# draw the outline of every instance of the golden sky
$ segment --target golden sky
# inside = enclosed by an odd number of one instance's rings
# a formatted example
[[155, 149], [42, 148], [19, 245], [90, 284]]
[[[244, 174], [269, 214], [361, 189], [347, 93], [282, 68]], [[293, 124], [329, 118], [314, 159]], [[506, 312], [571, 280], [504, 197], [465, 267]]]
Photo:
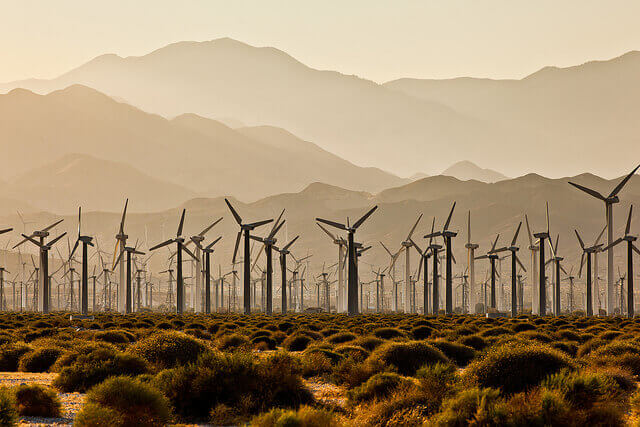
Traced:
[[108, 1], [78, 0], [0, 0], [0, 51], [3, 57], [0, 69], [0, 82], [32, 77], [46, 78], [56, 76], [102, 53], [115, 53], [122, 56], [141, 55], [170, 43], [185, 40], [208, 40], [223, 37], [231, 37], [256, 46], [273, 46], [285, 51], [309, 66], [362, 76], [380, 82], [402, 77], [441, 78], [464, 76], [499, 78], [520, 78], [546, 65], [568, 66], [594, 59], [606, 59], [640, 48], [640, 1], [542, 0], [531, 1], [509, 0], [428, 1], [330, 0], [319, 1], [215, 0], [112, 0]]

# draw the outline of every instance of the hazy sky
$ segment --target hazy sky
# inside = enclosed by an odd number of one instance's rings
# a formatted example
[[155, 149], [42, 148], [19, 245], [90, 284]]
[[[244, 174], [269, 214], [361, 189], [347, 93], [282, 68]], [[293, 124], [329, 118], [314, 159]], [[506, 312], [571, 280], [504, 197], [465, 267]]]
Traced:
[[1, 0], [0, 51], [2, 55], [0, 82], [30, 77], [53, 77], [103, 53], [116, 53], [122, 56], [141, 55], [172, 42], [230, 37], [258, 46], [275, 46], [314, 68], [331, 69], [372, 79], [381, 82], [401, 77], [445, 78], [465, 75], [498, 78], [520, 78], [546, 65], [568, 66], [592, 59], [607, 59], [640, 48], [640, 1], [539, 0], [535, 1], [502, 0], [436, 1], [418, 0], [414, 1], [336, 0], [311, 1], [291, 0], [272, 1], [158, 0], [121, 0], [99, 1], [75, 0]]

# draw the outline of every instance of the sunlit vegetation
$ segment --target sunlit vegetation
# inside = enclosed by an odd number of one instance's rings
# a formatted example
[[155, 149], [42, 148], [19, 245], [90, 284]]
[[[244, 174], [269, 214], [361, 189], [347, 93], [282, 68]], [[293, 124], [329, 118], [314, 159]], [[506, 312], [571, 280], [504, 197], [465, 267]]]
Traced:
[[620, 425], [636, 423], [640, 413], [637, 384], [640, 373], [640, 322], [620, 317], [592, 318], [573, 316], [549, 318], [522, 317], [489, 319], [475, 316], [432, 317], [392, 314], [350, 316], [342, 315], [167, 315], [146, 312], [132, 315], [98, 314], [89, 322], [70, 321], [65, 314], [1, 313], [0, 367], [5, 371], [50, 372], [57, 374], [51, 388], [24, 386], [0, 389], [0, 418], [10, 426], [22, 414], [60, 415], [60, 404], [54, 391], [87, 393], [85, 404], [74, 422], [78, 425], [159, 425], [167, 423], [210, 423], [214, 425], [305, 426], [338, 425], [389, 426], [443, 425]]

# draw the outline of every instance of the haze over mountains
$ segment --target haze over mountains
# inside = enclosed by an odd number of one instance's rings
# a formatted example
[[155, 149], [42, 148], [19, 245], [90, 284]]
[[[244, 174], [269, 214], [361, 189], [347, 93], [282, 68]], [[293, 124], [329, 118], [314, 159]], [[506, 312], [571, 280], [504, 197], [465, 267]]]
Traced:
[[206, 117], [228, 117], [250, 125], [270, 125], [284, 128], [303, 139], [313, 141], [324, 149], [362, 165], [374, 165], [402, 176], [411, 175], [406, 171], [421, 170], [430, 173], [461, 159], [467, 159], [514, 176], [530, 171], [552, 176], [592, 171], [616, 177], [621, 169], [632, 168], [632, 158], [640, 154], [638, 114], [640, 110], [640, 53], [631, 52], [618, 58], [563, 69], [546, 68], [522, 80], [487, 80], [466, 78], [449, 80], [402, 80], [380, 85], [359, 77], [312, 69], [274, 48], [256, 48], [231, 39], [220, 39], [207, 42], [181, 42], [164, 47], [144, 56], [123, 58], [110, 54], [101, 56], [53, 80], [28, 80], [1, 85], [0, 89], [26, 87], [43, 93], [78, 83], [89, 86], [148, 111], [171, 117], [189, 112]]
[[[604, 224], [602, 203], [583, 194], [567, 184], [568, 178], [551, 179], [531, 174], [490, 184], [473, 181], [461, 181], [451, 177], [439, 176], [427, 178], [373, 195], [320, 183], [312, 184], [300, 192], [279, 194], [248, 203], [232, 200], [244, 220], [249, 221], [273, 218], [285, 207], [287, 223], [279, 235], [280, 241], [302, 236], [293, 249], [294, 255], [314, 254], [310, 261], [313, 271], [320, 271], [322, 263], [336, 258], [336, 247], [313, 222], [317, 216], [339, 221], [360, 216], [370, 206], [378, 203], [379, 209], [357, 233], [357, 240], [374, 247], [360, 260], [362, 280], [371, 276], [370, 264], [379, 266], [388, 264], [388, 257], [377, 241], [383, 241], [391, 250], [397, 250], [420, 212], [425, 214], [413, 238], [421, 247], [426, 243], [422, 236], [430, 229], [432, 217], [436, 215], [436, 227], [441, 226], [454, 198], [457, 202], [451, 228], [459, 234], [454, 240], [454, 253], [458, 260], [455, 271], [463, 271], [466, 265], [466, 212], [471, 209], [472, 227], [472, 242], [481, 244], [478, 253], [484, 253], [499, 232], [502, 244], [510, 240], [518, 223], [527, 212], [534, 233], [545, 229], [544, 202], [549, 200], [552, 236], [560, 234], [559, 253], [565, 258], [564, 265], [568, 272], [572, 265], [576, 274], [579, 263], [579, 247], [572, 229], [577, 228], [587, 242], [593, 242]], [[139, 239], [142, 250], [174, 234], [181, 209], [186, 207], [185, 236], [191, 236], [222, 215], [226, 219], [207, 236], [209, 241], [219, 235], [225, 236], [211, 262], [220, 265], [224, 273], [229, 270], [237, 226], [221, 198], [197, 198], [171, 209], [152, 213], [134, 213], [128, 216], [126, 230], [133, 242]], [[111, 251], [120, 218], [120, 212], [85, 212], [83, 216], [83, 230], [95, 237], [103, 250]], [[634, 176], [621, 194], [622, 203], [615, 205], [615, 237], [623, 232], [629, 203], [640, 204], [640, 177]], [[588, 173], [570, 179], [603, 192], [609, 192], [620, 180], [607, 181]], [[60, 217], [49, 213], [25, 214], [25, 220], [36, 222], [26, 226], [27, 230], [53, 222]], [[524, 224], [519, 240], [521, 260], [529, 268], [528, 238]], [[77, 226], [75, 215], [67, 215], [54, 234], [66, 231], [73, 237]], [[17, 214], [0, 217], [0, 223], [22, 231], [23, 227]], [[154, 256], [151, 264], [155, 272], [165, 268], [166, 256]], [[616, 247], [616, 263], [624, 263], [624, 247]], [[483, 280], [487, 264], [478, 262], [478, 281]], [[417, 267], [417, 254], [412, 252], [413, 268]], [[398, 277], [402, 277], [402, 260], [397, 269]], [[265, 234], [267, 227], [256, 231], [258, 235]], [[135, 210], [136, 200], [132, 199], [129, 207]], [[67, 253], [62, 244], [61, 253]]]
[[[232, 129], [219, 122], [191, 114], [184, 114], [170, 120], [143, 111], [113, 99], [90, 88], [77, 85], [45, 95], [38, 95], [21, 88], [0, 96], [0, 140], [10, 142], [4, 145], [2, 175], [17, 187], [6, 194], [16, 194], [25, 189], [27, 199], [33, 199], [34, 205], [55, 210], [77, 204], [79, 199], [73, 195], [85, 194], [89, 199], [105, 197], [95, 208], [116, 209], [120, 202], [115, 206], [107, 203], [108, 195], [97, 195], [96, 191], [110, 183], [122, 199], [133, 186], [132, 194], [143, 194], [139, 209], [167, 208], [198, 194], [210, 196], [230, 194], [243, 200], [250, 200], [287, 191], [299, 191], [311, 182], [321, 181], [350, 188], [377, 191], [409, 181], [378, 169], [359, 167], [281, 129], [268, 126]], [[61, 158], [72, 154], [90, 156], [74, 163], [76, 174], [64, 168]], [[48, 197], [44, 190], [28, 191], [37, 182], [59, 189]], [[70, 194], [64, 194], [64, 187], [69, 187], [79, 180], [85, 181]], [[66, 174], [51, 181], [46, 175], [55, 173], [61, 168]], [[178, 186], [183, 188], [182, 197], [178, 198]], [[162, 183], [174, 183], [165, 188]], [[92, 171], [85, 175], [81, 170]], [[47, 203], [56, 199], [53, 205]]]

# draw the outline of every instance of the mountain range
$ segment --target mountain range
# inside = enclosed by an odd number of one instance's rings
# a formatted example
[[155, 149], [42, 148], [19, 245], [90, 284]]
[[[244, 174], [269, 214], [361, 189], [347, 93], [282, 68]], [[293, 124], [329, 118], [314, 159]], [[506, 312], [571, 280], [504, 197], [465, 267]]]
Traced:
[[640, 152], [638, 141], [640, 126], [636, 118], [640, 112], [640, 53], [634, 52], [606, 61], [596, 61], [569, 68], [547, 67], [521, 80], [494, 80], [467, 78], [444, 80], [401, 79], [381, 85], [361, 77], [310, 68], [280, 50], [269, 47], [255, 47], [227, 38], [203, 42], [178, 42], [139, 57], [120, 57], [114, 54], [102, 55], [56, 78], [49, 80], [26, 80], [0, 85], [0, 91], [22, 86], [44, 94], [74, 84], [86, 85], [150, 112], [172, 117], [188, 112], [209, 118], [226, 117], [249, 126], [264, 125], [280, 127], [337, 155], [363, 165], [376, 166], [403, 176], [410, 175], [405, 171], [422, 170], [432, 174], [443, 164], [468, 159], [514, 176], [533, 171], [549, 176], [559, 176], [559, 170], [572, 175], [588, 170], [613, 177], [631, 165]]

